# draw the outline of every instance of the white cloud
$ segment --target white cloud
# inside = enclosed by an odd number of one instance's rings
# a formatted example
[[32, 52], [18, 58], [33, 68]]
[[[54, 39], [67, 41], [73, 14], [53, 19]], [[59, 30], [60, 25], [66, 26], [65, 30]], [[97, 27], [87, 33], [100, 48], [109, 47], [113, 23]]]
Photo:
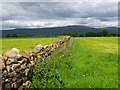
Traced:
[[70, 0], [4, 0], [1, 2], [77, 2], [81, 1], [86, 2], [91, 2], [89, 1], [94, 2], [105, 2], [103, 1], [110, 2], [118, 2], [120, 0], [72, 0], [74, 1]]
[[58, 2], [58, 0], [52, 0], [57, 2], [40, 2], [35, 1], [30, 3], [31, 2], [21, 2], [23, 3], [17, 2], [18, 3], [14, 2], [14, 3], [9, 0], [9, 2], [5, 2], [8, 0], [5, 0], [3, 4], [3, 11], [3, 28], [19, 28], [38, 27], [55, 27], [59, 26], [76, 25], [86, 25], [92, 27], [109, 27], [116, 26], [117, 28], [118, 12], [118, 4], [117, 0], [105, 0], [107, 1], [100, 0], [96, 1], [94, 0], [90, 1], [86, 0], [76, 0], [76, 2], [67, 2], [69, 0], [67, 0], [64, 2]]
[[[15, 21], [13, 20], [3, 21], [3, 25], [4, 23], [3, 27], [4, 28], [8, 27], [11, 28], [38, 28], [53, 27], [58, 27], [72, 25], [83, 25], [100, 28], [101, 26], [103, 27], [107, 27], [112, 26], [110, 27], [114, 26], [112, 27], [117, 27], [118, 23], [117, 22], [107, 21], [100, 21], [99, 19], [91, 18], [84, 18], [86, 19], [80, 18], [69, 18], [62, 20], [50, 19], [46, 19], [35, 21], [23, 21], [25, 22], [21, 21]], [[5, 27], [4, 26], [5, 25]]]

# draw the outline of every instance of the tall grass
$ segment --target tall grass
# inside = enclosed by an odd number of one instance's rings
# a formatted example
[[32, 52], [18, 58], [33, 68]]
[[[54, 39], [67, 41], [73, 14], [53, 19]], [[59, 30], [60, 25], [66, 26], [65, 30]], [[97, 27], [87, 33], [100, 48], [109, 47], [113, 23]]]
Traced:
[[[44, 62], [36, 64], [33, 77], [32, 79], [32, 83], [31, 88], [117, 88], [118, 86], [118, 61], [117, 44], [117, 38], [75, 38], [72, 46], [67, 45], [66, 49], [62, 48], [53, 53], [51, 57], [47, 58]], [[108, 50], [111, 49], [110, 51]]]

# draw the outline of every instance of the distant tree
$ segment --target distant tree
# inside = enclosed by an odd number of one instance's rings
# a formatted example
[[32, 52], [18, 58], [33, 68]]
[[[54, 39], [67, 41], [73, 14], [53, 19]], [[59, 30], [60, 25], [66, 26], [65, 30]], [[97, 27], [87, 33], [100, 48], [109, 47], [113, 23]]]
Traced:
[[67, 34], [73, 37], [78, 37], [78, 33], [75, 31], [71, 32], [70, 32]]
[[18, 35], [16, 33], [11, 36], [13, 37], [18, 37]]
[[96, 32], [95, 35], [97, 37], [101, 37], [102, 36], [101, 32]]
[[109, 36], [115, 37], [119, 35], [116, 34], [112, 34]]
[[102, 30], [101, 33], [102, 36], [109, 36], [111, 34], [106, 30]]
[[79, 37], [84, 37], [84, 34], [80, 34]]
[[88, 37], [98, 37], [105, 36], [103, 37], [107, 36], [111, 36], [111, 35], [107, 30], [103, 30], [99, 32], [89, 32], [85, 33], [85, 36]]
[[66, 33], [62, 33], [61, 35], [68, 35]]
[[34, 37], [32, 35], [28, 35], [25, 37]]
[[12, 37], [10, 36], [12, 35], [8, 34], [4, 37]]
[[93, 32], [88, 32], [84, 34], [86, 35], [84, 36], [89, 37], [93, 37], [97, 35]]

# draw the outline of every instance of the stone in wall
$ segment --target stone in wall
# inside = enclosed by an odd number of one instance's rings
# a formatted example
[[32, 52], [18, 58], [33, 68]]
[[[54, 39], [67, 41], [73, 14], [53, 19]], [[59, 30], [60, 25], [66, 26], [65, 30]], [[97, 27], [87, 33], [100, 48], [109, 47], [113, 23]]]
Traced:
[[0, 61], [1, 65], [0, 69], [2, 70], [2, 79], [1, 84], [2, 82], [2, 87], [3, 89], [8, 88], [16, 88], [20, 90], [20, 89], [25, 88], [29, 88], [31, 83], [31, 82], [30, 78], [31, 79], [35, 63], [37, 63], [37, 61], [41, 61], [41, 63], [44, 59], [45, 58], [51, 55], [51, 54], [55, 49], [59, 48], [65, 43], [70, 40], [71, 37], [69, 36], [65, 36], [59, 40], [54, 44], [47, 45], [43, 46], [40, 44], [37, 45], [32, 49], [27, 50], [20, 53], [18, 49], [16, 48], [14, 48], [9, 51], [7, 51], [4, 55], [0, 55]]

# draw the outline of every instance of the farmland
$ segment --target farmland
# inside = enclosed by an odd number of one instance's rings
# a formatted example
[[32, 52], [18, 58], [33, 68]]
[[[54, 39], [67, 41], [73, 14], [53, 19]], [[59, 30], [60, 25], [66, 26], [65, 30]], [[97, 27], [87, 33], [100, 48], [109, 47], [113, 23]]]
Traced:
[[11, 50], [11, 49], [16, 47], [17, 48], [21, 51], [26, 50], [30, 48], [33, 48], [36, 44], [40, 44], [44, 45], [53, 43], [57, 40], [59, 39], [57, 38], [3, 38], [2, 41], [2, 53], [4, 53], [9, 50]]
[[[43, 63], [39, 63], [35, 65], [35, 70], [32, 79], [32, 83], [30, 88], [117, 88], [118, 86], [118, 38], [116, 37], [94, 37], [90, 37], [86, 38], [74, 38], [74, 41], [71, 47], [68, 42], [67, 46], [65, 50], [63, 47], [57, 50], [48, 58], [44, 61], [44, 65]], [[19, 49], [20, 49], [20, 51], [28, 49], [33, 47], [37, 44], [41, 43], [43, 45], [53, 43], [59, 38], [13, 38], [10, 39], [3, 39], [3, 53], [12, 48], [15, 47]]]

